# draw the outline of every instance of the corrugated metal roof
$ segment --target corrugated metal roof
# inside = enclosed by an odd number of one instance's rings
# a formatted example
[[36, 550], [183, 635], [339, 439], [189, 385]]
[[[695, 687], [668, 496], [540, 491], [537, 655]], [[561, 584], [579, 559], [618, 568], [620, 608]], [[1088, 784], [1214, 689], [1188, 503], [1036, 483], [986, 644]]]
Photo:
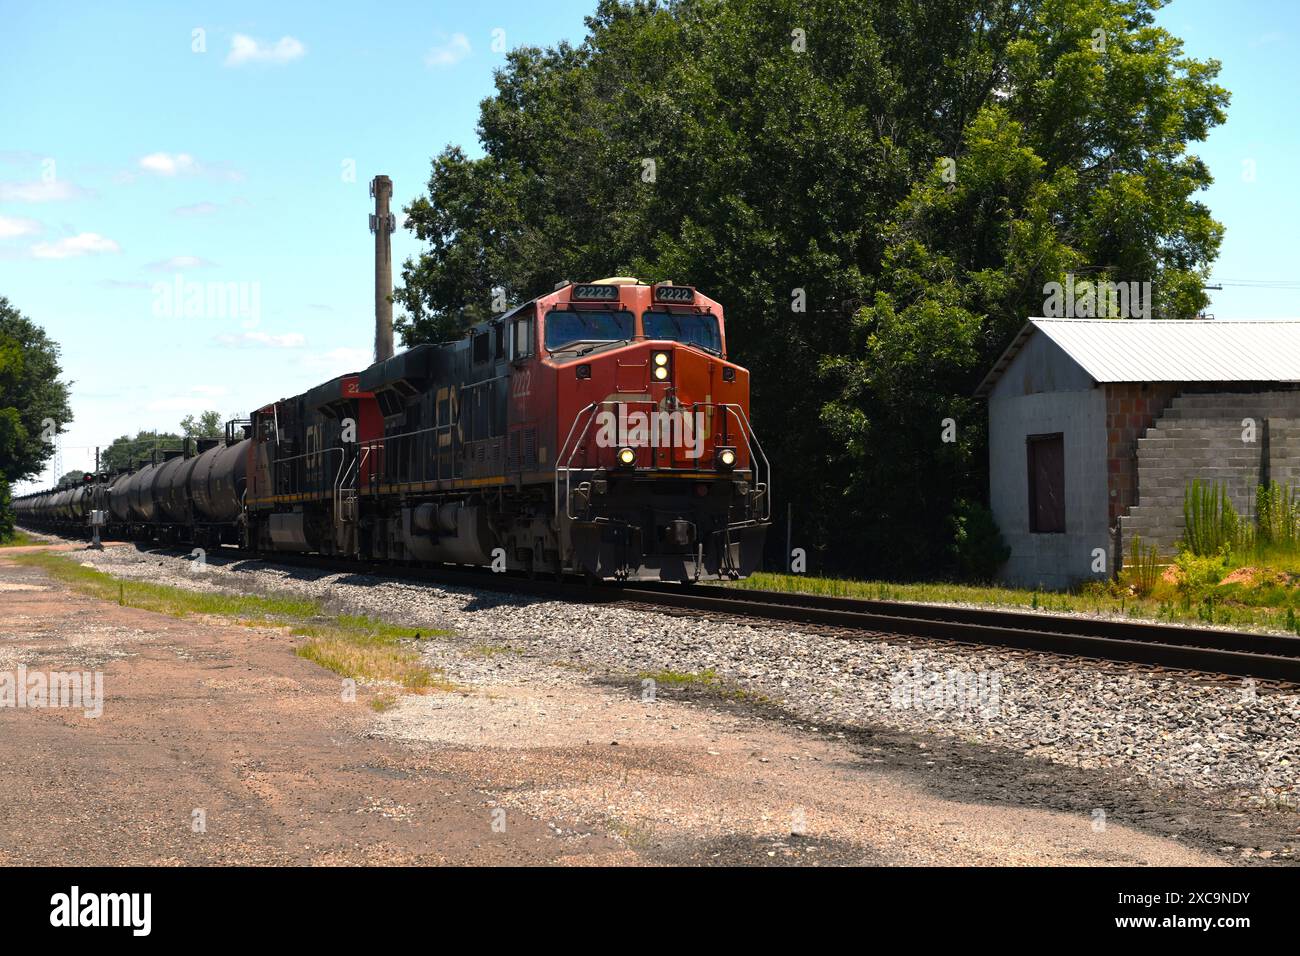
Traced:
[[987, 394], [1032, 334], [1040, 331], [1060, 347], [1097, 382], [1270, 381], [1300, 382], [1300, 321], [1190, 320], [1053, 319], [1035, 318], [1029, 320], [976, 390], [977, 395]]

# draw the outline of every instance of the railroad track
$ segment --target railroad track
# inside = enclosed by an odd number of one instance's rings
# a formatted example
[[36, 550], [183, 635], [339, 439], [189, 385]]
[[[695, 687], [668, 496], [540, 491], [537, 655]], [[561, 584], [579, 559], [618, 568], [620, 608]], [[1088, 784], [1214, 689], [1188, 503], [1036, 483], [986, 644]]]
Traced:
[[689, 591], [658, 585], [636, 585], [625, 590], [626, 597], [671, 607], [929, 639], [971, 645], [998, 647], [1287, 683], [1300, 685], [1300, 637], [1282, 636], [1121, 620], [1070, 616], [1014, 610], [955, 607], [904, 602], [827, 597], [745, 589], [702, 588]]
[[426, 568], [288, 554], [252, 555], [232, 550], [230, 556], [341, 573], [378, 575], [585, 603], [630, 604], [734, 617], [793, 623], [831, 629], [835, 636], [896, 636], [1033, 652], [1300, 685], [1300, 638], [1122, 620], [1078, 617], [1026, 611], [958, 607], [891, 601], [826, 597], [749, 589], [645, 583], [591, 585], [448, 567]]

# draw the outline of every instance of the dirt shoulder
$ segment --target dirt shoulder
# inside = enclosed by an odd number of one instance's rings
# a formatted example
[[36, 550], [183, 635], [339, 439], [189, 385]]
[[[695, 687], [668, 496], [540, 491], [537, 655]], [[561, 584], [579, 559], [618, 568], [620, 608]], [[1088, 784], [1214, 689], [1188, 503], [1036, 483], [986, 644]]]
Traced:
[[[473, 672], [464, 692], [402, 697], [388, 712], [374, 713], [365, 687], [348, 703], [336, 676], [294, 655], [295, 637], [213, 620], [180, 619], [94, 601], [52, 584], [39, 571], [7, 562], [0, 553], [0, 672], [101, 671], [104, 713], [92, 719], [73, 709], [0, 708], [0, 864], [424, 864], [823, 863], [912, 864], [1207, 864], [1219, 858], [1082, 812], [971, 801], [962, 792], [945, 795], [834, 730], [766, 718], [753, 707], [704, 695], [697, 700], [647, 699], [638, 687], [574, 678], [549, 667], [447, 643], [448, 673]], [[206, 832], [195, 832], [196, 811], [201, 811]]]
[[428, 753], [365, 735], [373, 715], [364, 688], [353, 702], [344, 702], [340, 678], [292, 654], [293, 642], [281, 634], [219, 622], [175, 618], [94, 601], [53, 586], [41, 573], [0, 559], [0, 672], [103, 671], [103, 715], [87, 719], [83, 710], [0, 707], [0, 864], [87, 865], [155, 864], [548, 864], [617, 862], [630, 856], [616, 841], [565, 826], [565, 838], [545, 821], [512, 813], [503, 832], [493, 829], [492, 801], [464, 779], [447, 774]]

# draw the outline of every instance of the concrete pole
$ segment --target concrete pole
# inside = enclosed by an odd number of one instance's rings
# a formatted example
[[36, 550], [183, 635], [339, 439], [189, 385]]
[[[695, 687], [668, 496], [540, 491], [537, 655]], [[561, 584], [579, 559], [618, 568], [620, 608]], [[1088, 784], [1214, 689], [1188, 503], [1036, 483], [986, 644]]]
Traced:
[[395, 230], [395, 219], [390, 212], [390, 201], [392, 194], [392, 181], [387, 175], [378, 175], [371, 182], [371, 194], [375, 201], [375, 211], [370, 218], [370, 228], [375, 237], [375, 361], [382, 362], [393, 356], [392, 304], [390, 299], [392, 287], [391, 235]]

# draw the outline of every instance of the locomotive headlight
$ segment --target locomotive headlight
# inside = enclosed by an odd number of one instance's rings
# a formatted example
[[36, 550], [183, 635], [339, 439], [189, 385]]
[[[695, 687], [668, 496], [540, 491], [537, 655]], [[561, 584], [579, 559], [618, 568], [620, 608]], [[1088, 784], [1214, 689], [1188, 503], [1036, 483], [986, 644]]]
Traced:
[[666, 367], [669, 360], [668, 354], [664, 352], [656, 352], [653, 357], [654, 365], [662, 367]]
[[716, 463], [719, 468], [729, 470], [734, 467], [736, 460], [736, 452], [734, 448], [727, 447], [723, 447], [716, 450]]
[[631, 447], [624, 447], [618, 451], [617, 457], [620, 465], [626, 468], [630, 468], [634, 466], [636, 459], [636, 453]]
[[667, 380], [669, 374], [668, 369], [664, 366], [656, 366], [653, 371], [654, 378], [659, 381]]

